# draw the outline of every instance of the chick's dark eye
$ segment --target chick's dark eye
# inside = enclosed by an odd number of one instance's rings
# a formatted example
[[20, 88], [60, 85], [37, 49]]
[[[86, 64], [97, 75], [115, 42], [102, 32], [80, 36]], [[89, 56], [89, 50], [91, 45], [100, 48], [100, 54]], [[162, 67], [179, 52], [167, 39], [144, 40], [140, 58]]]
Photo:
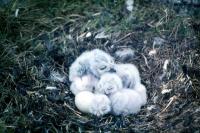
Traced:
[[102, 111], [106, 111], [107, 109], [107, 107], [105, 105], [102, 109]]
[[108, 90], [112, 90], [114, 88], [110, 87], [108, 88], [106, 89]]
[[100, 70], [102, 70], [106, 69], [106, 66], [103, 66], [99, 67]]

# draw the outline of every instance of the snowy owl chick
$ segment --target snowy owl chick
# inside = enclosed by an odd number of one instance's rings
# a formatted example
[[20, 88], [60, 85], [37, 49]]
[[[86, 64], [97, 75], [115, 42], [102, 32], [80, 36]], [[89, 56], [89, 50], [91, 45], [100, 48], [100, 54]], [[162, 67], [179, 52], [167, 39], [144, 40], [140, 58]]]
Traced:
[[114, 93], [122, 89], [123, 88], [122, 81], [118, 75], [114, 73], [106, 73], [102, 75], [99, 81], [96, 86], [95, 91], [95, 93], [99, 93], [109, 95]]
[[101, 75], [112, 70], [115, 70], [113, 69], [114, 67], [114, 60], [112, 56], [111, 56], [107, 53], [101, 50], [97, 49], [90, 51], [93, 53], [93, 57], [91, 58], [90, 59], [90, 69], [93, 74], [97, 77], [100, 78]]
[[109, 99], [106, 95], [102, 94], [95, 94], [91, 92], [85, 91], [83, 91], [76, 95], [75, 100], [75, 104], [78, 109], [82, 112], [86, 113], [90, 113], [97, 116], [101, 116], [110, 112], [111, 110], [111, 103]]
[[146, 87], [142, 84], [138, 84], [138, 86], [137, 84], [134, 90], [138, 92], [138, 93], [141, 97], [142, 101], [142, 105], [145, 105], [147, 101]]
[[128, 89], [122, 89], [122, 90], [111, 95], [110, 97], [112, 108], [113, 113], [116, 115], [125, 115], [134, 114], [138, 112], [139, 112], [143, 102], [140, 95], [134, 90]]
[[134, 88], [136, 85], [141, 83], [141, 79], [140, 76], [139, 71], [135, 65], [131, 64], [116, 64], [115, 67], [116, 72], [122, 80], [123, 86], [125, 88], [129, 88], [134, 89]]
[[93, 75], [89, 74], [87, 75], [85, 75], [80, 78], [81, 77], [78, 77], [75, 79], [74, 80], [71, 84], [70, 89], [73, 94], [76, 95], [80, 92], [84, 91], [88, 91], [92, 92], [93, 90], [93, 89], [97, 83], [98, 81]]
[[84, 75], [85, 75], [89, 73], [89, 64], [90, 60], [93, 56], [90, 51], [85, 51], [87, 52], [82, 53], [72, 64], [69, 69], [69, 79], [71, 82], [75, 80], [76, 78], [80, 78]]
[[94, 75], [99, 78], [102, 74], [109, 71], [113, 69], [114, 64], [114, 60], [110, 55], [103, 51], [99, 49], [95, 49], [91, 51], [87, 51], [81, 54], [70, 67], [69, 72], [69, 79], [71, 82], [75, 80], [78, 77], [82, 77], [84, 75], [92, 73]]
[[110, 112], [111, 110], [111, 102], [110, 100], [106, 95], [102, 94], [94, 94], [94, 101], [90, 109], [90, 112], [95, 115], [97, 116], [101, 116]]

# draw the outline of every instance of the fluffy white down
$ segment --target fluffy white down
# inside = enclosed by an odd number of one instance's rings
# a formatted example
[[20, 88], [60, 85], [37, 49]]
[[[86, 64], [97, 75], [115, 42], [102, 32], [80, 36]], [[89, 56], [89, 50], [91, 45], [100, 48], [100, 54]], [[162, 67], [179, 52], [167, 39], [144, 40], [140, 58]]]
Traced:
[[92, 92], [86, 91], [84, 91], [80, 93], [75, 96], [75, 104], [76, 106], [81, 112], [88, 113], [90, 112], [90, 107], [92, 104], [94, 98], [94, 94]]
[[106, 73], [102, 75], [99, 81], [96, 86], [95, 91], [95, 93], [99, 93], [109, 95], [114, 93], [122, 89], [123, 85], [122, 86], [122, 81], [119, 76], [115, 73]]
[[90, 72], [89, 67], [91, 65], [89, 65], [91, 57], [93, 57], [92, 53], [89, 51], [85, 51], [87, 52], [82, 53], [72, 64], [69, 69], [69, 79], [71, 82], [75, 80], [78, 77], [82, 77], [84, 75], [88, 74]]
[[91, 113], [97, 116], [103, 116], [105, 114], [109, 113], [111, 110], [111, 102], [110, 100], [106, 95], [102, 94], [94, 94], [95, 98], [94, 96], [94, 101], [93, 101], [90, 109], [90, 113]]
[[111, 56], [107, 53], [101, 50], [97, 49], [90, 51], [94, 54], [92, 54], [93, 56], [94, 57], [90, 58], [90, 69], [92, 73], [93, 74], [97, 77], [100, 78], [101, 75], [105, 73], [110, 71], [110, 70], [114, 68], [114, 60], [112, 56]]
[[88, 91], [92, 92], [94, 88], [98, 81], [98, 79], [97, 79], [93, 76], [89, 74], [84, 76], [83, 75], [80, 79], [80, 77], [76, 77], [72, 83], [71, 84], [70, 89], [73, 94], [76, 95], [81, 92], [84, 91]]
[[134, 89], [134, 88], [136, 85], [141, 83], [141, 79], [140, 76], [139, 71], [135, 65], [131, 64], [116, 64], [115, 67], [116, 72], [122, 80], [123, 86], [125, 88], [129, 88]]
[[[107, 53], [99, 49], [95, 49], [91, 51], [87, 51], [80, 55], [70, 67], [69, 72], [69, 79], [71, 82], [70, 90], [75, 96], [75, 105], [81, 112], [88, 113], [98, 116], [104, 115], [108, 113], [112, 110], [115, 115], [123, 115], [134, 114], [140, 111], [142, 105], [146, 104], [147, 100], [146, 90], [145, 86], [141, 84], [141, 80], [139, 72], [136, 66], [132, 64], [115, 64], [114, 59]], [[112, 69], [116, 71], [115, 73], [111, 73]]]
[[75, 80], [74, 79], [78, 77], [82, 77], [84, 75], [92, 73], [94, 75], [99, 78], [100, 76], [106, 72], [110, 71], [114, 66], [114, 60], [112, 56], [111, 56], [107, 53], [99, 49], [95, 49], [91, 51], [87, 51], [81, 54], [72, 64], [69, 69], [69, 79], [71, 82]]
[[143, 102], [140, 95], [137, 92], [137, 91], [129, 89], [122, 89], [121, 91], [117, 92], [110, 96], [111, 103], [112, 107], [112, 110], [115, 115], [122, 115], [120, 114], [125, 115], [134, 114], [138, 112], [139, 112]]
[[126, 4], [127, 8], [126, 6], [127, 10], [131, 12], [133, 10], [133, 6], [134, 0], [126, 0]]
[[115, 54], [116, 58], [122, 61], [127, 61], [129, 59], [134, 57], [134, 52], [135, 54], [134, 50], [133, 50], [129, 48], [123, 48], [125, 49], [120, 49], [115, 52]]
[[78, 109], [82, 112], [86, 113], [90, 113], [97, 116], [101, 116], [110, 112], [111, 110], [111, 103], [109, 99], [106, 95], [102, 94], [95, 94], [91, 92], [85, 91], [78, 93], [75, 98], [75, 104]]
[[143, 84], [138, 84], [135, 88], [134, 90], [137, 91], [140, 96], [142, 100], [142, 105], [145, 105], [147, 103], [147, 99], [146, 88]]

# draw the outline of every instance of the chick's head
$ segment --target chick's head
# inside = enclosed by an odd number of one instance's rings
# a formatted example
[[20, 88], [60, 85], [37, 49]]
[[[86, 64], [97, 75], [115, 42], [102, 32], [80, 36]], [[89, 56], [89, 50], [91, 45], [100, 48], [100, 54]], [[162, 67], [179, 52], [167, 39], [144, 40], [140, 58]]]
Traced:
[[91, 71], [96, 77], [100, 77], [101, 75], [114, 69], [114, 61], [113, 57], [112, 57], [108, 54], [103, 51], [99, 50], [100, 49], [96, 49], [92, 51], [94, 56], [95, 57], [91, 58], [90, 65], [90, 69]]
[[79, 93], [80, 92], [84, 91], [88, 91], [92, 92], [95, 85], [97, 81], [98, 80], [91, 75], [86, 75], [82, 76], [80, 79], [80, 77], [76, 77], [72, 83], [71, 84], [70, 88], [71, 92], [75, 95]]
[[117, 74], [113, 73], [104, 73], [106, 74], [102, 75], [98, 83], [97, 84], [96, 89], [95, 87], [95, 92], [98, 93], [109, 95], [110, 95], [122, 89], [122, 82], [120, 78]]
[[81, 77], [86, 74], [87, 74], [87, 72], [89, 68], [88, 66], [90, 65], [88, 65], [78, 61], [78, 58], [77, 61], [76, 61], [70, 66], [69, 71], [69, 79], [70, 81], [74, 81], [76, 77]]
[[98, 117], [108, 113], [111, 111], [111, 103], [109, 99], [106, 95], [102, 94], [95, 94], [93, 100], [93, 101], [90, 108], [90, 113], [94, 114], [94, 115], [98, 116]]

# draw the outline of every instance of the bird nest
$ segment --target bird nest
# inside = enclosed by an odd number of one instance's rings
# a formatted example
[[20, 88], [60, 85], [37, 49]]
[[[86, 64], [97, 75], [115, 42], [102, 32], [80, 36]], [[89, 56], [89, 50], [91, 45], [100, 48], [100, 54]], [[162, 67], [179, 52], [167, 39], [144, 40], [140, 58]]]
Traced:
[[[49, 22], [56, 28], [52, 30], [44, 30], [48, 28], [46, 26], [41, 32], [38, 26], [34, 32], [34, 38], [28, 39], [24, 38], [25, 43], [21, 43], [13, 44], [5, 40], [0, 43], [7, 43], [11, 46], [8, 51], [4, 44], [2, 46], [6, 53], [2, 53], [2, 61], [6, 66], [2, 67], [0, 75], [1, 79], [0, 93], [1, 97], [0, 120], [0, 129], [8, 131], [13, 131], [26, 132], [30, 131], [34, 132], [41, 131], [61, 132], [104, 131], [132, 131], [136, 132], [155, 131], [195, 131], [199, 130], [200, 117], [199, 100], [199, 90], [198, 79], [190, 77], [188, 73], [183, 73], [182, 66], [186, 65], [192, 67], [199, 64], [199, 54], [197, 48], [198, 41], [191, 26], [190, 17], [186, 14], [177, 13], [170, 6], [159, 4], [157, 5], [151, 4], [146, 7], [140, 5], [136, 5], [137, 8], [131, 13], [129, 13], [120, 8], [116, 8], [116, 13], [111, 10], [102, 10], [102, 8], [96, 8], [95, 13], [89, 14], [73, 14], [69, 15], [67, 21], [61, 23], [59, 17]], [[68, 77], [69, 67], [77, 57], [87, 50], [91, 50], [97, 48], [101, 49], [114, 56], [117, 63], [131, 63], [136, 65], [140, 72], [142, 82], [146, 87], [148, 96], [146, 105], [142, 107], [141, 111], [137, 114], [126, 116], [114, 116], [110, 114], [100, 117], [95, 116], [79, 112], [74, 103], [74, 95], [69, 91], [70, 83]], [[122, 61], [115, 53], [127, 48], [134, 50], [134, 55]], [[57, 81], [52, 76], [52, 72], [57, 73]], [[58, 77], [63, 77], [64, 75], [65, 79], [61, 81]], [[15, 48], [16, 44], [23, 49]], [[19, 20], [20, 26], [24, 20]], [[22, 35], [27, 31], [22, 31]]]

